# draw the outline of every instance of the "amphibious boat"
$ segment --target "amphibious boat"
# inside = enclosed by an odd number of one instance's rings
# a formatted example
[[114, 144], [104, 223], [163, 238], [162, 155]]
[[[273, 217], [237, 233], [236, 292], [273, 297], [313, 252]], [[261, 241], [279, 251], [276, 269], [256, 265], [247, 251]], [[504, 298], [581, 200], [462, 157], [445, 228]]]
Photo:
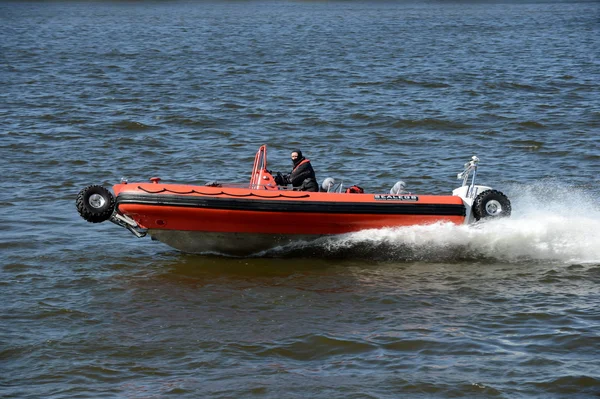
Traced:
[[267, 148], [264, 144], [257, 150], [249, 184], [210, 183], [204, 186], [162, 183], [160, 178], [154, 177], [148, 182], [129, 183], [124, 181], [112, 187], [113, 193], [101, 185], [90, 185], [80, 191], [76, 199], [76, 206], [80, 215], [89, 222], [96, 223], [108, 220], [131, 231], [137, 238], [147, 235], [176, 249], [190, 253], [217, 253], [227, 255], [249, 255], [297, 241], [309, 241], [320, 237], [354, 232], [362, 230], [437, 223], [469, 224], [484, 219], [510, 216], [512, 204], [504, 194], [487, 186], [474, 185], [479, 159], [474, 156], [457, 176], [462, 182], [462, 186], [454, 190], [451, 195], [427, 195], [404, 192], [404, 182], [398, 182], [389, 193], [366, 193], [358, 186], [345, 187], [330, 178], [325, 179], [320, 192], [295, 191], [291, 188], [278, 186], [267, 166]]

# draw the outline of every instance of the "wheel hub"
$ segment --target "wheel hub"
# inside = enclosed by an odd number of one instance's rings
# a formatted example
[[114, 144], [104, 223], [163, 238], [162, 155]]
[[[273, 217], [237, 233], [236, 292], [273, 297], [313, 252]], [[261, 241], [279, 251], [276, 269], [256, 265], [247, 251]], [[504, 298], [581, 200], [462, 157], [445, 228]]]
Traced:
[[102, 195], [98, 194], [92, 194], [89, 198], [88, 202], [93, 208], [98, 209], [102, 208], [106, 203], [105, 199]]
[[491, 215], [492, 216], [497, 216], [501, 214], [502, 212], [502, 206], [499, 201], [495, 200], [491, 200], [486, 203], [485, 207], [487, 214]]

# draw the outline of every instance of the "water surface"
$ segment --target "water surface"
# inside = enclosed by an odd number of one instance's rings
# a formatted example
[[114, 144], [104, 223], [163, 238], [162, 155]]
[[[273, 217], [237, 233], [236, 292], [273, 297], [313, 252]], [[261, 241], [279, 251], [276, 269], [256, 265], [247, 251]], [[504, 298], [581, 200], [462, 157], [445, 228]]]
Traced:
[[[196, 397], [448, 398], [453, 397], [528, 398], [592, 398], [600, 395], [600, 233], [599, 174], [600, 80], [598, 2], [272, 2], [172, 2], [166, 3], [0, 2], [0, 176], [0, 302], [0, 396], [9, 398]], [[111, 185], [126, 177], [133, 181], [159, 176], [168, 182], [248, 181], [255, 150], [267, 142], [271, 169], [290, 170], [289, 151], [298, 147], [311, 159], [320, 181], [328, 176], [378, 192], [386, 192], [400, 178], [412, 192], [442, 194], [457, 188], [456, 174], [473, 154], [480, 157], [479, 181], [507, 193], [513, 204], [513, 218], [472, 227], [436, 225], [363, 232], [282, 248], [250, 258], [186, 255], [108, 224], [90, 225], [78, 216], [73, 202], [78, 191], [89, 184]]]

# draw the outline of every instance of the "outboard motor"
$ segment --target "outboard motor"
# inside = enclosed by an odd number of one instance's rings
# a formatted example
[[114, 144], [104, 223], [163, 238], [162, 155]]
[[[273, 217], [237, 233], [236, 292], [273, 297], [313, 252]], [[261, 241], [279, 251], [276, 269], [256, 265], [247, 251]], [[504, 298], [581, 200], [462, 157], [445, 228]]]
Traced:
[[390, 194], [395, 195], [405, 193], [406, 184], [405, 182], [400, 180], [401, 181], [396, 182], [392, 188], [390, 190]]

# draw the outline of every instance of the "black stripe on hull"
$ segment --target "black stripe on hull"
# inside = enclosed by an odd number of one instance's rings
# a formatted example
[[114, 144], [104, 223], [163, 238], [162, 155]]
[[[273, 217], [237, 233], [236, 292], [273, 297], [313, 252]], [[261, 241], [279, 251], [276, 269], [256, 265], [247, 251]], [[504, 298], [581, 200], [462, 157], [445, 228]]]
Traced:
[[166, 206], [208, 209], [247, 211], [305, 213], [344, 214], [383, 214], [416, 215], [465, 216], [466, 212], [464, 205], [460, 204], [438, 204], [396, 203], [387, 202], [377, 203], [331, 202], [321, 201], [294, 201], [290, 200], [282, 201], [253, 199], [223, 198], [188, 196], [141, 194], [121, 193], [116, 197], [117, 207], [121, 204], [135, 204], [155, 206]]

